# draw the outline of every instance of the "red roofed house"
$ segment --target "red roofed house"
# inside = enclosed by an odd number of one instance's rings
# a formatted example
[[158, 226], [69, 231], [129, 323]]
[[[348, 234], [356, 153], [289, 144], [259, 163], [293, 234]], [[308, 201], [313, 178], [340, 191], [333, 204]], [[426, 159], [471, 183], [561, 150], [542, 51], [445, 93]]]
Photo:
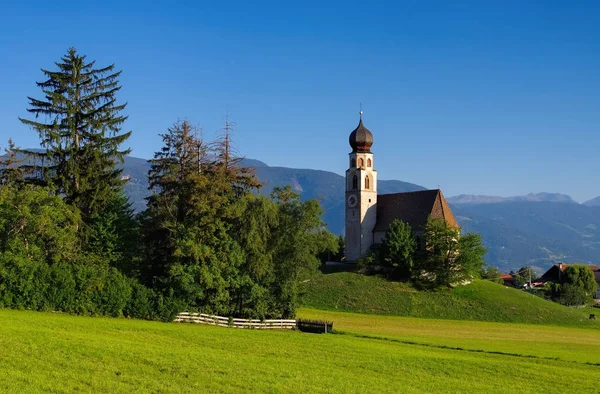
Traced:
[[512, 274], [500, 274], [500, 279], [502, 279], [505, 286], [516, 287], [516, 281]]
[[[558, 263], [560, 264], [555, 264], [543, 274], [540, 278], [535, 280], [543, 283], [550, 282], [560, 282], [562, 274], [568, 266], [573, 264], [568, 264]], [[595, 265], [588, 265], [588, 268], [593, 271], [595, 279], [598, 285], [598, 287], [594, 298], [600, 299], [600, 268]]]
[[374, 168], [374, 157], [370, 149], [373, 144], [373, 135], [362, 123], [362, 111], [358, 127], [350, 134], [349, 141], [352, 151], [349, 155], [349, 167], [346, 173], [345, 242], [346, 261], [353, 262], [369, 251], [371, 245], [381, 243], [389, 226], [394, 219], [399, 219], [409, 224], [417, 236], [422, 234], [429, 217], [444, 219], [450, 226], [458, 228], [456, 220], [440, 189], [377, 195], [377, 172]]

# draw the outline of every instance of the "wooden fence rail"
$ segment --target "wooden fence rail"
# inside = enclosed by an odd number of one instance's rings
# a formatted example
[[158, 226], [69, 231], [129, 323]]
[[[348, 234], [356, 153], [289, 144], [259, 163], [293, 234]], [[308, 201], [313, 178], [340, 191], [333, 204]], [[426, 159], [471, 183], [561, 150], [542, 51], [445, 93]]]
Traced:
[[264, 329], [296, 329], [296, 320], [274, 319], [269, 320], [243, 319], [235, 318], [231, 319], [227, 317], [217, 316], [199, 313], [181, 312], [178, 315], [174, 322], [185, 322], [192, 323], [213, 325], [225, 327]]

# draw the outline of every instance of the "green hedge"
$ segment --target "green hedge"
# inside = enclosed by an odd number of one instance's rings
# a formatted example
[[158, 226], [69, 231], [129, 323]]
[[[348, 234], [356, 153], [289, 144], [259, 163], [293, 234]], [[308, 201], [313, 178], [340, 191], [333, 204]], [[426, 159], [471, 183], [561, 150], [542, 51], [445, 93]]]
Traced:
[[83, 315], [121, 317], [121, 316], [145, 319], [172, 321], [177, 313], [186, 307], [171, 295], [164, 295], [146, 287], [134, 280], [126, 277], [113, 267], [75, 264], [59, 264], [49, 265], [45, 262], [32, 261], [26, 258], [6, 253], [0, 256], [0, 307], [44, 311], [59, 311]]

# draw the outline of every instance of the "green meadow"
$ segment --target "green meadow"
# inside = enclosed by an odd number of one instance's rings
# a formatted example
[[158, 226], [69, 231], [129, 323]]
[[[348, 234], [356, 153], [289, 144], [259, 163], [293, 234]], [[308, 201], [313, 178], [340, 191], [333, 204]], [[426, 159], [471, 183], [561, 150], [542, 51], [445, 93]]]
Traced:
[[476, 352], [494, 353], [550, 359], [556, 359], [600, 365], [600, 330], [596, 328], [585, 328], [530, 324], [498, 323], [470, 321], [460, 321], [360, 314], [317, 310], [303, 307], [297, 314], [302, 318], [334, 321], [334, 330], [340, 333], [361, 337], [386, 339], [395, 342]]
[[[246, 330], [186, 324], [163, 323], [129, 319], [81, 317], [63, 314], [8, 310], [0, 310], [0, 391], [9, 393], [36, 392], [248, 392], [507, 392], [597, 392], [600, 370], [593, 355], [599, 344], [592, 329], [551, 327], [540, 325], [522, 325], [418, 319], [337, 313], [303, 309], [300, 316], [335, 319], [335, 329], [344, 334], [306, 334], [298, 332]], [[517, 351], [520, 345], [536, 343], [537, 337], [540, 341], [536, 349], [548, 348], [547, 353]], [[500, 354], [497, 347], [508, 343], [512, 354]], [[559, 329], [573, 339], [560, 341]], [[465, 348], [471, 338], [475, 352]], [[581, 359], [574, 357], [578, 351], [584, 352]]]

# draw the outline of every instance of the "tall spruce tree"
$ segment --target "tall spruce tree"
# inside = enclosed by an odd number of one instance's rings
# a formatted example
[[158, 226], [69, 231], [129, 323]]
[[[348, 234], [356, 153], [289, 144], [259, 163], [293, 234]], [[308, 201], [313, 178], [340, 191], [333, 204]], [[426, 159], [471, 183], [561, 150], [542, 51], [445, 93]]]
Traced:
[[121, 88], [118, 81], [121, 71], [114, 71], [114, 64], [101, 68], [95, 68], [95, 61], [87, 61], [86, 56], [78, 53], [75, 48], [70, 48], [56, 65], [58, 69], [54, 71], [41, 69], [47, 79], [37, 83], [44, 95], [43, 99], [29, 98], [29, 112], [35, 119], [19, 119], [38, 133], [43, 151], [23, 150], [30, 158], [27, 166], [34, 170], [29, 180], [50, 186], [70, 204], [75, 206], [81, 211], [83, 220], [88, 223], [112, 202], [124, 182], [121, 176], [122, 170], [116, 167], [131, 150], [120, 148], [132, 132], [122, 132], [121, 128], [127, 117], [121, 114], [127, 104], [117, 104], [116, 96]]

